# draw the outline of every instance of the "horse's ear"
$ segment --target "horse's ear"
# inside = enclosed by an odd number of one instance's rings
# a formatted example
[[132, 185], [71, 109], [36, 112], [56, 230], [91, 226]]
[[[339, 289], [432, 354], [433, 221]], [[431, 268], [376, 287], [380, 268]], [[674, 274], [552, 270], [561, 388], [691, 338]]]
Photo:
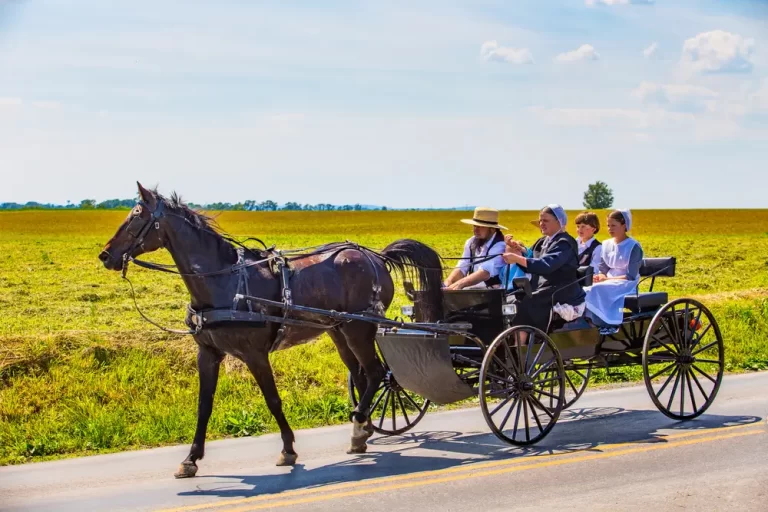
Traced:
[[156, 205], [156, 198], [153, 192], [145, 188], [137, 181], [138, 190], [140, 199], [151, 208], [154, 208]]

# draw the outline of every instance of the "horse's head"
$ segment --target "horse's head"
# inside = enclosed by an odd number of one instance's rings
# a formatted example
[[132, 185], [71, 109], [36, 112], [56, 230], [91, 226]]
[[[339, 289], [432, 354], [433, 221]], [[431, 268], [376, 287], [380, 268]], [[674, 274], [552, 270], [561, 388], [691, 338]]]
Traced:
[[126, 259], [157, 250], [163, 247], [163, 231], [166, 206], [163, 199], [137, 182], [140, 200], [120, 226], [115, 234], [107, 243], [99, 257], [107, 269], [116, 270], [121, 270]]

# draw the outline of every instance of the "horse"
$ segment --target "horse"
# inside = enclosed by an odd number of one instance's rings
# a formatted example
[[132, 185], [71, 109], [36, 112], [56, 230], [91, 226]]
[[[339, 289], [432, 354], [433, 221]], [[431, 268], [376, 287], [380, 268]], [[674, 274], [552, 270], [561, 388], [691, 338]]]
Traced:
[[[286, 259], [291, 274], [286, 288], [282, 272], [275, 270], [270, 250], [260, 251], [247, 248], [222, 231], [212, 218], [187, 206], [174, 192], [169, 199], [138, 184], [139, 200], [98, 256], [106, 269], [126, 272], [128, 262], [145, 253], [167, 249], [190, 295], [189, 312], [232, 309], [234, 296], [244, 290], [251, 296], [327, 310], [350, 312], [374, 311], [382, 314], [391, 303], [394, 293], [393, 272], [417, 280], [424, 293], [426, 321], [437, 321], [442, 315], [442, 259], [433, 249], [415, 240], [403, 239], [395, 241], [379, 252], [349, 243], [330, 244], [311, 253]], [[197, 366], [199, 378], [197, 425], [189, 453], [173, 476], [177, 478], [194, 477], [198, 470], [197, 462], [204, 457], [205, 439], [222, 360], [227, 354], [243, 361], [255, 379], [280, 430], [283, 446], [276, 465], [294, 465], [298, 456], [294, 448], [294, 434], [284, 415], [268, 354], [273, 351], [287, 349], [312, 340], [324, 333], [329, 335], [360, 393], [360, 400], [350, 415], [352, 435], [347, 453], [365, 453], [367, 440], [373, 433], [369, 410], [372, 399], [385, 374], [385, 369], [376, 352], [374, 339], [377, 327], [375, 322], [357, 321], [337, 322], [327, 316], [294, 311], [286, 312], [272, 304], [261, 310], [272, 319], [257, 325], [246, 322], [222, 322], [190, 331], [197, 345]], [[283, 315], [296, 322], [280, 321]]]

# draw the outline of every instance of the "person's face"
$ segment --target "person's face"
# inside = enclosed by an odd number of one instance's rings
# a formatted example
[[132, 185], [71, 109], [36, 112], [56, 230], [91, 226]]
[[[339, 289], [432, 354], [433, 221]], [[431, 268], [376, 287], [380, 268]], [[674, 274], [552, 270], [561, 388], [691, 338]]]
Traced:
[[488, 240], [492, 236], [493, 230], [492, 228], [481, 226], [473, 226], [473, 234], [476, 239], [483, 240]]
[[546, 236], [552, 236], [560, 230], [561, 226], [556, 217], [546, 212], [540, 212], [539, 219], [539, 226], [542, 234]]
[[577, 233], [579, 238], [583, 241], [590, 240], [594, 236], [595, 232], [595, 228], [587, 224], [577, 224]]
[[626, 232], [625, 225], [614, 219], [608, 217], [607, 222], [607, 229], [610, 236], [615, 238], [624, 235]]

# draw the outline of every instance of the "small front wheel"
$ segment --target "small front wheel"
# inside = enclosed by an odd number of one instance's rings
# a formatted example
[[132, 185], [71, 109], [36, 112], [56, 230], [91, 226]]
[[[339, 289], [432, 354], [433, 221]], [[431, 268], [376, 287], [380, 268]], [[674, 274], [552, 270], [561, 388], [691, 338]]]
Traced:
[[[370, 412], [370, 418], [375, 432], [384, 435], [399, 435], [413, 428], [425, 415], [430, 405], [430, 401], [416, 394], [404, 389], [398, 384], [391, 371], [387, 368], [386, 374], [373, 397]], [[351, 402], [355, 408], [359, 401], [359, 394], [354, 384], [351, 373], [348, 373], [348, 388]]]
[[533, 444], [544, 438], [554, 426], [565, 404], [565, 373], [562, 359], [557, 348], [549, 337], [541, 330], [528, 326], [515, 326], [501, 333], [488, 348], [482, 363], [479, 390], [481, 410], [489, 427], [498, 438], [513, 445], [522, 446]]

